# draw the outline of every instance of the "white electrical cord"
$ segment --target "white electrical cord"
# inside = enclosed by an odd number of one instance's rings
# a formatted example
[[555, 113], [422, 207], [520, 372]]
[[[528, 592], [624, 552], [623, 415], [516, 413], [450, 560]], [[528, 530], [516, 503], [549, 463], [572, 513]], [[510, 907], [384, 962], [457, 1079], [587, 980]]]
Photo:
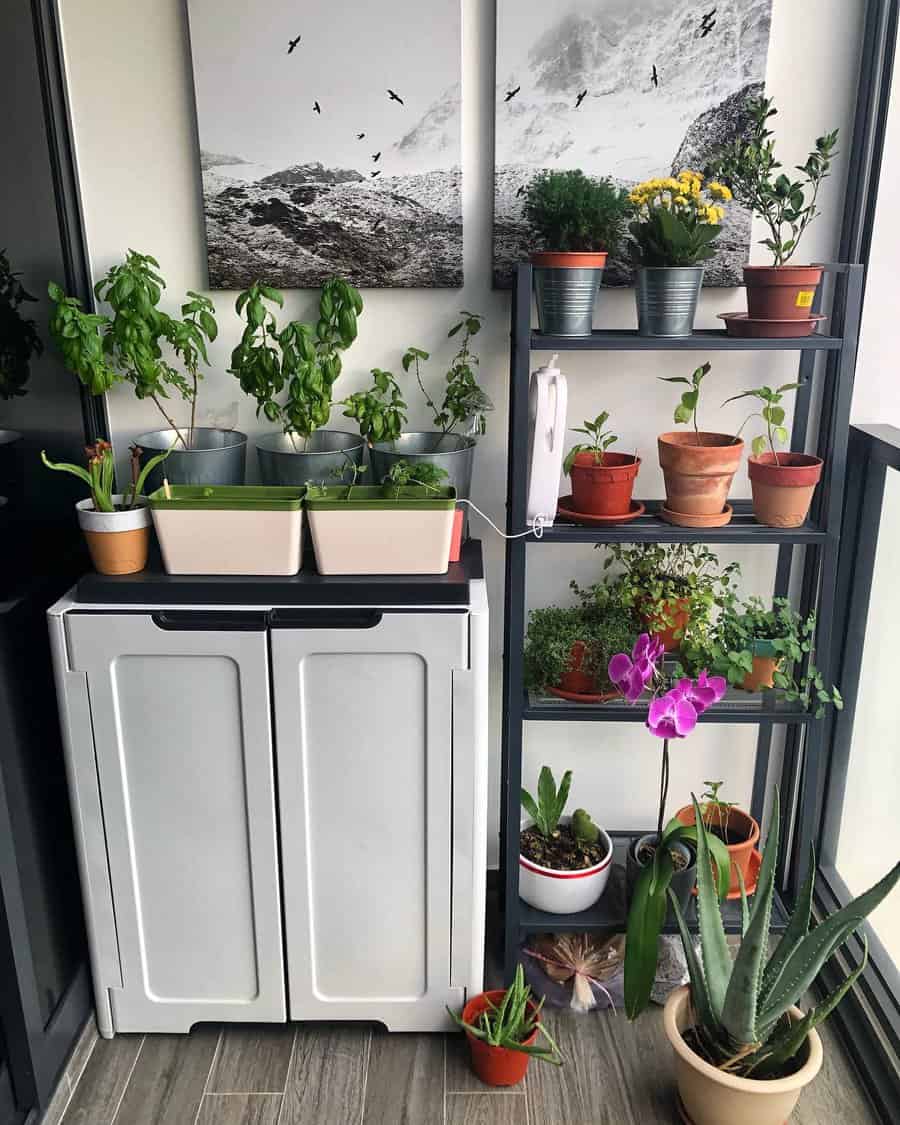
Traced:
[[517, 539], [533, 534], [536, 539], [542, 539], [544, 527], [553, 525], [553, 519], [539, 513], [533, 520], [533, 526], [527, 531], [510, 535], [504, 532], [484, 513], [472, 502], [466, 499], [458, 499], [457, 504], [465, 504], [470, 507], [490, 525], [499, 536], [507, 540]]

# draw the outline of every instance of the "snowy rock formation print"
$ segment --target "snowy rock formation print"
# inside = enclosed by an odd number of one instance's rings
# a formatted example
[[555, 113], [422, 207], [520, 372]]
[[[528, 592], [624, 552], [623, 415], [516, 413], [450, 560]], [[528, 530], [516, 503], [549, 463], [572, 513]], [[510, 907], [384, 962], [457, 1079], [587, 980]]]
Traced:
[[259, 278], [281, 288], [317, 287], [336, 274], [360, 287], [459, 287], [463, 282], [460, 147], [460, 0], [305, 0], [272, 0], [260, 7], [241, 0], [188, 0], [209, 268], [211, 289], [239, 289]]
[[[770, 29], [771, 0], [709, 0], [699, 3], [677, 0], [571, 0], [565, 5], [546, 4], [545, 0], [498, 0], [495, 161], [494, 282], [499, 287], [509, 286], [515, 265], [536, 248], [523, 216], [524, 191], [536, 173], [544, 169], [581, 169], [590, 176], [608, 177], [627, 188], [647, 178], [669, 176], [685, 167], [701, 170], [714, 149], [746, 128], [746, 97], [763, 91]], [[745, 209], [731, 204], [719, 239], [719, 254], [706, 265], [706, 285], [741, 285], [741, 267], [746, 263], [750, 241], [750, 215]], [[633, 281], [627, 253], [622, 246], [611, 255], [604, 283], [625, 286]]]

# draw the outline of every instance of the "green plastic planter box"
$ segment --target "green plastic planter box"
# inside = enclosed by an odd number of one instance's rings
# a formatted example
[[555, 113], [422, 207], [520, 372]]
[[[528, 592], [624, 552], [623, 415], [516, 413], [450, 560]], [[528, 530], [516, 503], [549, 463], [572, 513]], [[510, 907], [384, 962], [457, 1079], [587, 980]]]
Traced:
[[300, 568], [302, 556], [303, 505], [306, 489], [268, 486], [210, 486], [170, 485], [168, 492], [162, 487], [148, 497], [166, 571], [171, 574], [283, 575], [296, 574]]
[[319, 572], [324, 575], [436, 574], [447, 572], [456, 503], [456, 490], [452, 488], [427, 489], [419, 486], [410, 486], [386, 491], [384, 486], [358, 485], [351, 488], [349, 500], [346, 486], [332, 486], [317, 490], [306, 498], [308, 518]]

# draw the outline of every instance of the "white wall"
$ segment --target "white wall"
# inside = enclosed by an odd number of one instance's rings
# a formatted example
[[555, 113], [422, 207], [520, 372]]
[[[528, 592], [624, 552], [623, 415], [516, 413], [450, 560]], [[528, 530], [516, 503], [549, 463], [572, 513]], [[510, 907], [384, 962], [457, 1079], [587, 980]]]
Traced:
[[[172, 307], [186, 288], [203, 288], [206, 275], [191, 72], [183, 0], [63, 0], [63, 32], [87, 232], [94, 273], [98, 277], [131, 246], [157, 255], [168, 280]], [[462, 291], [367, 291], [359, 338], [348, 356], [341, 390], [357, 390], [373, 365], [397, 368], [403, 347], [414, 342], [445, 361], [453, 351], [444, 338], [451, 317], [462, 307], [486, 313], [488, 326], [480, 337], [483, 379], [498, 408], [478, 452], [473, 499], [502, 524], [505, 497], [509, 295], [490, 290], [493, 104], [494, 5], [487, 0], [463, 0], [463, 172], [466, 285]], [[812, 19], [806, 5], [775, 0], [767, 84], [779, 103], [783, 164], [801, 163], [814, 136], [839, 125], [843, 151], [822, 200], [825, 216], [809, 231], [803, 253], [808, 261], [833, 257], [856, 82], [863, 0], [821, 0]], [[653, 816], [659, 747], [640, 726], [570, 724], [527, 730], [526, 777], [532, 781], [542, 762], [576, 769], [574, 798], [611, 829], [649, 823]], [[570, 424], [610, 409], [624, 448], [636, 447], [646, 456], [639, 492], [650, 497], [663, 494], [654, 452], [655, 435], [671, 425], [672, 389], [655, 382], [655, 375], [687, 372], [706, 357], [634, 354], [567, 357], [571, 404]], [[730, 799], [750, 800], [755, 731], [718, 726], [704, 728], [673, 755], [672, 808], [707, 776], [726, 777]], [[739, 406], [717, 413], [718, 404], [737, 390], [794, 374], [791, 357], [761, 354], [715, 358], [703, 415], [706, 425], [727, 429], [743, 419]], [[589, 581], [600, 559], [590, 551], [535, 547], [532, 551], [529, 605], [566, 599], [569, 576]], [[495, 860], [498, 796], [503, 547], [488, 530], [483, 532], [494, 617], [493, 656], [491, 855]], [[231, 313], [233, 295], [214, 293], [222, 331], [204, 389], [204, 407], [220, 408], [239, 398], [236, 382], [224, 372], [238, 329]], [[151, 406], [118, 389], [109, 396], [113, 430], [120, 443], [158, 424]], [[775, 551], [760, 547], [743, 553], [748, 588], [762, 592], [771, 580]], [[634, 324], [632, 291], [603, 293], [599, 323], [606, 326]], [[718, 327], [715, 313], [743, 307], [742, 291], [705, 293], [697, 326]], [[308, 315], [315, 299], [311, 293], [290, 293], [286, 311]], [[258, 432], [251, 401], [240, 402], [239, 429]], [[424, 407], [410, 390], [410, 428], [426, 423]], [[740, 473], [734, 492], [749, 496], [746, 476]], [[262, 127], [277, 128], [277, 115], [269, 111]], [[431, 364], [431, 379], [440, 379], [438, 363]]]

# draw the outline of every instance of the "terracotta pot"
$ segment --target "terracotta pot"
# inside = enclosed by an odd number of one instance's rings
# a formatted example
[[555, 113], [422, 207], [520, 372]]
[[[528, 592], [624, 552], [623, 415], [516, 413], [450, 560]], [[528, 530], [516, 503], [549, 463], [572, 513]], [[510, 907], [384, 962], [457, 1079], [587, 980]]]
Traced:
[[691, 431], [662, 433], [658, 438], [659, 461], [665, 478], [666, 506], [669, 511], [695, 517], [720, 517], [725, 507], [732, 481], [743, 455], [744, 442], [731, 435], [703, 432], [697, 435]]
[[564, 268], [573, 269], [587, 268], [592, 269], [605, 269], [608, 255], [606, 251], [581, 252], [543, 251], [531, 253], [530, 259], [533, 266], [540, 268], [560, 269]]
[[[647, 631], [658, 637], [662, 642], [666, 651], [677, 650], [680, 646], [680, 641], [690, 620], [689, 605], [688, 599], [678, 598], [664, 603], [664, 610], [666, 617], [672, 621], [671, 625], [667, 624], [661, 616], [650, 613], [641, 613], [641, 619]], [[680, 634], [677, 638], [676, 633]]]
[[748, 472], [752, 488], [754, 516], [758, 522], [768, 526], [791, 528], [801, 526], [807, 518], [815, 489], [821, 477], [823, 462], [820, 458], [811, 455], [791, 453], [778, 453], [777, 458], [771, 452], [748, 458]]
[[[151, 512], [144, 497], [139, 497], [135, 509], [108, 513], [95, 511], [91, 498], [76, 503], [77, 518], [85, 537], [93, 565], [98, 572], [104, 574], [128, 574], [143, 571], [147, 561], [151, 521]], [[116, 495], [112, 497], [113, 504], [125, 504], [125, 498], [121, 495]]]
[[583, 666], [586, 653], [586, 645], [582, 641], [577, 641], [571, 646], [568, 668], [563, 673], [557, 686], [562, 690], [569, 693], [585, 695], [597, 692], [597, 678], [595, 673], [589, 673], [583, 670]]
[[752, 655], [752, 671], [746, 674], [740, 686], [743, 691], [754, 692], [774, 688], [774, 676], [782, 661], [781, 657], [776, 654], [771, 641], [763, 640], [753, 642]]
[[[725, 843], [731, 860], [729, 893], [739, 894], [740, 886], [737, 873], [739, 868], [745, 888], [751, 885], [750, 868], [751, 857], [758, 844], [760, 833], [759, 824], [749, 813], [737, 808], [732, 808], [729, 812], [727, 831], [735, 837], [735, 843]], [[694, 825], [696, 821], [693, 806], [686, 806], [676, 813], [677, 818], [683, 825]]]
[[816, 291], [821, 281], [823, 271], [819, 266], [744, 266], [744, 282], [747, 289], [748, 316], [755, 320], [805, 320], [810, 317]]
[[[664, 1029], [675, 1054], [678, 1093], [684, 1110], [693, 1125], [784, 1125], [790, 1117], [804, 1088], [816, 1077], [824, 1061], [821, 1040], [815, 1029], [808, 1034], [805, 1061], [796, 1073], [781, 1079], [760, 1080], [737, 1077], [717, 1069], [694, 1053], [681, 1034], [690, 1027], [693, 1017], [689, 1000], [689, 986], [683, 986], [669, 995], [664, 1008]], [[795, 1022], [803, 1017], [797, 1007], [790, 1009], [791, 1019]]]
[[[523, 1052], [492, 1046], [466, 1032], [469, 1044], [473, 1069], [481, 1080], [490, 1086], [510, 1086], [524, 1079], [531, 1056]], [[505, 990], [493, 990], [477, 995], [466, 1004], [463, 1011], [463, 1020], [475, 1027], [480, 1016], [487, 1009], [489, 1001], [495, 1007], [499, 1006], [505, 995]], [[537, 1028], [523, 1045], [531, 1046], [535, 1043], [538, 1033]], [[529, 1002], [529, 1008], [533, 1015], [536, 1011], [535, 1005]]]
[[576, 455], [570, 473], [574, 508], [580, 513], [601, 516], [622, 516], [630, 511], [634, 485], [640, 466], [640, 459], [633, 455], [608, 452], [604, 454], [602, 462], [598, 463], [593, 452], [583, 452]]

